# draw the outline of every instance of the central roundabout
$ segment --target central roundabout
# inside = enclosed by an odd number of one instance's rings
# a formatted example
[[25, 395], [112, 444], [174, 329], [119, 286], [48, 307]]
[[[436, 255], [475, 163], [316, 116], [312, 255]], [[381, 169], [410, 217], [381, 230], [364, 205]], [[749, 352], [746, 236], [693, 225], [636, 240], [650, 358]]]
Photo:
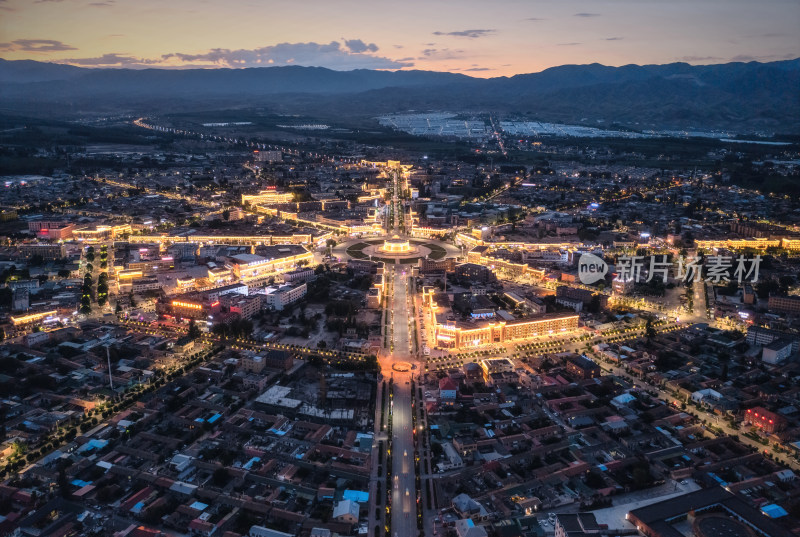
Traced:
[[458, 256], [462, 253], [458, 248], [445, 242], [433, 239], [401, 237], [397, 235], [373, 237], [358, 239], [352, 239], [339, 244], [333, 250], [332, 254], [344, 261], [352, 259], [379, 261], [389, 264], [413, 264], [421, 259], [438, 260]]

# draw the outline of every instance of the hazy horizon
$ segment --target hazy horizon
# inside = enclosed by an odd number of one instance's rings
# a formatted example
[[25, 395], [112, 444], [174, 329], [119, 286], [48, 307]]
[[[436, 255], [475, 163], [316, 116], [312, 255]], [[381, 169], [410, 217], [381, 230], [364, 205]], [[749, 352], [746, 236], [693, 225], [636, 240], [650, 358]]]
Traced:
[[384, 7], [360, 0], [323, 1], [307, 0], [301, 7], [278, 1], [256, 2], [245, 0], [195, 2], [179, 0], [166, 4], [152, 0], [129, 1], [115, 0], [0, 0], [0, 57], [9, 60], [27, 59], [87, 67], [168, 68], [235, 68], [295, 65], [323, 67], [339, 71], [360, 69], [440, 71], [485, 78], [535, 72], [561, 65], [598, 63], [609, 66], [684, 63], [695, 65], [792, 59], [800, 56], [800, 3], [790, 0], [772, 0], [756, 3], [745, 0], [705, 0], [695, 1], [569, 0], [564, 2], [501, 0], [487, 9], [484, 1], [466, 0], [457, 4], [416, 0]]

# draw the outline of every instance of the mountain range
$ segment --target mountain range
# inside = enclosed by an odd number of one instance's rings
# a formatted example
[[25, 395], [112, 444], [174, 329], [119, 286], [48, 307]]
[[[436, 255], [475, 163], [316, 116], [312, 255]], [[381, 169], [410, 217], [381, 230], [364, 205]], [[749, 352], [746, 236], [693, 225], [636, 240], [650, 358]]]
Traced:
[[694, 66], [684, 63], [613, 67], [596, 64], [559, 66], [536, 73], [484, 79], [454, 73], [423, 71], [380, 71], [370, 70], [336, 71], [324, 68], [295, 66], [237, 69], [96, 69], [41, 62], [0, 60], [0, 108], [16, 113], [59, 115], [108, 112], [146, 114], [203, 109], [237, 108], [255, 106], [278, 112], [324, 117], [367, 116], [408, 111], [441, 110], [463, 113], [490, 113], [534, 120], [590, 124], [614, 124], [636, 129], [665, 128], [723, 129], [741, 133], [758, 132], [800, 133], [800, 58], [792, 60], [764, 63], [755, 62]]

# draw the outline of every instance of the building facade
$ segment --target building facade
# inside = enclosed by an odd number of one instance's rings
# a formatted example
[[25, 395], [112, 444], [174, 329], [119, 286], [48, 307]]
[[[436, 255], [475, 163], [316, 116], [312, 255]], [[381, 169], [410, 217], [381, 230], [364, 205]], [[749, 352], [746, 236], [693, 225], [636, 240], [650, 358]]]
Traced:
[[489, 345], [516, 342], [540, 336], [545, 336], [577, 329], [579, 318], [578, 314], [554, 314], [530, 319], [472, 323], [461, 323], [453, 321], [446, 321], [441, 324], [437, 323], [435, 327], [437, 346], [454, 349], [472, 348]]

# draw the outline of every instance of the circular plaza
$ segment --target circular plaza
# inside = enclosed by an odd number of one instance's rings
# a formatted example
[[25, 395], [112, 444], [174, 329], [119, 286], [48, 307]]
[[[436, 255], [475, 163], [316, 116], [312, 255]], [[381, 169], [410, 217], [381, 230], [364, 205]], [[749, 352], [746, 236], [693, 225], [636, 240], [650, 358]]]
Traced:
[[389, 264], [415, 264], [419, 259], [440, 260], [461, 255], [460, 249], [448, 243], [434, 239], [401, 237], [394, 234], [394, 236], [372, 237], [360, 239], [351, 239], [341, 243], [333, 248], [333, 255], [344, 261], [352, 259], [379, 261]]

